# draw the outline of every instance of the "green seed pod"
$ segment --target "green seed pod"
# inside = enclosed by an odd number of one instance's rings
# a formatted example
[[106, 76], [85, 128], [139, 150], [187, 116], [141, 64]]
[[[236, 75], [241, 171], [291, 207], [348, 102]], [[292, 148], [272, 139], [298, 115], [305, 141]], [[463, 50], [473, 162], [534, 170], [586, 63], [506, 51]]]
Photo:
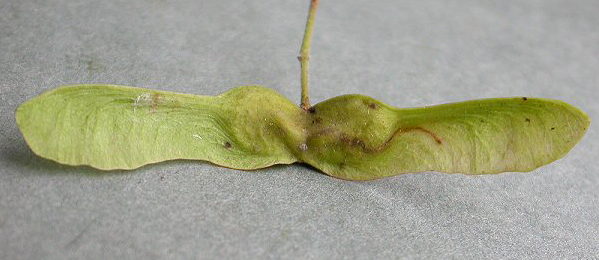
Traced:
[[17, 123], [30, 147], [38, 155], [67, 165], [86, 165], [103, 170], [132, 169], [151, 163], [176, 159], [206, 160], [218, 165], [239, 169], [255, 169], [277, 164], [287, 164], [301, 161], [311, 165], [334, 177], [351, 180], [367, 180], [412, 172], [435, 171], [451, 173], [479, 174], [522, 171], [530, 171], [562, 157], [581, 139], [589, 125], [589, 118], [581, 111], [563, 102], [543, 99], [523, 98], [488, 99], [421, 108], [397, 109], [369, 97], [358, 95], [341, 96], [323, 102], [308, 110], [301, 109], [279, 94], [265, 87], [240, 87], [215, 97], [181, 94], [121, 86], [101, 85], [76, 85], [57, 88], [30, 100], [19, 107], [16, 113]]
[[16, 121], [31, 149], [40, 156], [63, 164], [74, 165], [87, 165], [101, 170], [134, 169], [147, 164], [176, 159], [206, 160], [215, 164], [237, 169], [256, 169], [278, 164], [305, 162], [334, 177], [350, 180], [368, 180], [412, 172], [435, 171], [450, 173], [483, 174], [530, 171], [563, 157], [583, 136], [590, 123], [589, 117], [581, 111], [561, 101], [533, 98], [502, 98], [470, 101], [422, 108], [398, 109], [366, 96], [350, 95], [336, 97], [313, 106], [309, 105], [308, 88], [308, 72], [310, 44], [318, 0], [310, 0], [310, 9], [299, 59], [301, 66], [302, 98], [300, 108], [273, 90], [259, 86], [239, 87], [216, 97], [182, 94], [113, 85], [82, 85], [59, 87], [23, 103], [16, 111]]

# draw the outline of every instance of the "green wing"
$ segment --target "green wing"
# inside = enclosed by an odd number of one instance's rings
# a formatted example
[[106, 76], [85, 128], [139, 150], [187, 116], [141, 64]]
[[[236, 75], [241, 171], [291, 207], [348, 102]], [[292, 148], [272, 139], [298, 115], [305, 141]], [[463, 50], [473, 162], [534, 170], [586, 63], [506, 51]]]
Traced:
[[579, 110], [561, 101], [532, 98], [506, 98], [479, 100], [414, 109], [397, 109], [365, 96], [348, 95], [328, 100], [317, 105], [313, 118], [311, 134], [307, 140], [308, 151], [302, 159], [332, 176], [353, 180], [369, 180], [404, 173], [435, 171], [450, 173], [479, 174], [531, 171], [562, 157], [581, 139], [590, 123], [588, 116]]
[[279, 163], [292, 163], [297, 160], [288, 148], [286, 140], [293, 139], [292, 132], [284, 141], [280, 133], [280, 124], [284, 121], [293, 119], [276, 116], [270, 106], [290, 110], [298, 110], [292, 103], [272, 90], [261, 87], [240, 87], [217, 97], [180, 94], [130, 87], [107, 85], [77, 85], [56, 88], [22, 104], [16, 112], [16, 121], [30, 147], [38, 155], [67, 165], [88, 165], [102, 170], [136, 168], [146, 164], [175, 159], [195, 159], [206, 160], [222, 166], [240, 169], [256, 169]]

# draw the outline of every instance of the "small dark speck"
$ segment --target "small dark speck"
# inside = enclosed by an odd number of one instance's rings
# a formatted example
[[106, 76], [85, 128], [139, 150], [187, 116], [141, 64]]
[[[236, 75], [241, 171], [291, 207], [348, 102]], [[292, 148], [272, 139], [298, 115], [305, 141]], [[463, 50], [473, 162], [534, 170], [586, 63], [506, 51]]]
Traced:
[[529, 99], [526, 97], [522, 97], [522, 100], [527, 101]]
[[367, 106], [372, 109], [376, 109], [377, 107], [378, 106], [374, 103], [371, 103]]
[[481, 123], [484, 123], [484, 120], [480, 120]]
[[307, 110], [311, 113], [315, 113], [316, 111], [317, 110], [313, 107], [311, 107]]
[[160, 181], [162, 181], [166, 178], [164, 176], [160, 176], [159, 180], [160, 178]]
[[531, 120], [528, 118], [526, 118], [525, 121], [529, 123], [530, 123]]
[[552, 127], [551, 130], [555, 130], [555, 127]]
[[225, 142], [224, 147], [225, 145], [225, 148], [229, 149], [229, 148], [233, 147], [232, 146], [230, 142]]

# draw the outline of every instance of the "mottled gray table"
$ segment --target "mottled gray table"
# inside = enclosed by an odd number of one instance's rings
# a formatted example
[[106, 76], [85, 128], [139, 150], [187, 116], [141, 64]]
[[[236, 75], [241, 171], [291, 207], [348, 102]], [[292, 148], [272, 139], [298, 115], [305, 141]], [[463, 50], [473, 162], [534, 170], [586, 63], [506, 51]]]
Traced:
[[444, 258], [591, 258], [599, 256], [599, 145], [598, 139], [599, 85], [599, 2], [595, 0], [497, 1], [397, 1], [321, 0], [314, 36], [312, 59], [312, 99], [316, 102], [344, 93], [366, 94], [398, 107], [420, 106], [478, 98], [509, 96], [529, 96], [561, 99], [586, 111], [594, 122], [584, 138], [567, 157], [528, 174], [516, 173], [477, 177], [431, 173], [404, 175], [371, 182], [348, 182], [326, 176], [305, 165], [286, 165], [250, 172], [221, 168], [205, 162], [177, 161], [148, 166], [129, 172], [101, 172], [85, 167], [67, 167], [36, 157], [27, 147], [14, 122], [14, 109], [22, 102], [55, 86], [82, 83], [105, 83], [148, 87], [163, 90], [201, 94], [218, 94], [235, 85], [266, 85], [299, 102], [299, 67], [297, 57], [309, 1], [195, 1], [137, 0], [85, 1], [53, 0], [4, 0], [0, 2], [0, 259], [51, 259], [84, 258], [94, 259], [215, 258]]

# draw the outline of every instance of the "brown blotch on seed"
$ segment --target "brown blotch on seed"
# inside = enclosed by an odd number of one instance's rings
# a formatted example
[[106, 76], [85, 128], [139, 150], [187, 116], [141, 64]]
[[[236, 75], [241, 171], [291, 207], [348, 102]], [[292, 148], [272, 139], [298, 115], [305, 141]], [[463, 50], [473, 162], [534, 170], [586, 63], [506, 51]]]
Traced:
[[155, 93], [153, 96], [151, 104], [150, 112], [154, 112], [157, 110], [158, 102], [159, 104], [160, 95], [159, 93]]
[[526, 118], [525, 121], [529, 123], [532, 121], [528, 118]]
[[226, 149], [230, 149], [232, 146], [230, 142], [225, 142], [224, 146]]
[[307, 111], [310, 113], [315, 113], [316, 111], [315, 107], [310, 107]]
[[529, 99], [526, 97], [522, 97], [523, 102], [524, 101], [527, 101]]
[[551, 127], [551, 130], [555, 130], [555, 127]]
[[350, 140], [352, 141], [349, 142], [351, 146], [354, 146], [359, 147], [364, 150], [368, 150], [367, 146], [366, 146], [365, 142], [360, 139], [356, 137]]
[[377, 107], [378, 109], [377, 104], [373, 103], [369, 103], [371, 104], [368, 104], [368, 107], [371, 109], [377, 109]]

